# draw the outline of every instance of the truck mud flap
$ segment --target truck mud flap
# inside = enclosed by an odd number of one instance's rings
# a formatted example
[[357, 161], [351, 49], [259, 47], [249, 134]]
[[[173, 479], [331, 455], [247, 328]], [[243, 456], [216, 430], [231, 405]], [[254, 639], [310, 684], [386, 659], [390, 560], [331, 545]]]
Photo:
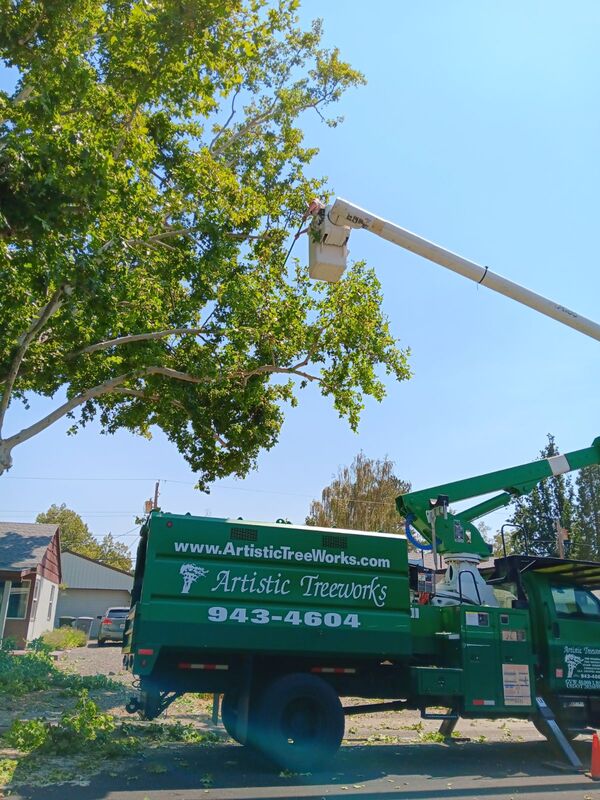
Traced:
[[538, 696], [536, 699], [536, 703], [539, 713], [554, 741], [569, 764], [575, 769], [579, 771], [583, 771], [583, 764], [574, 750], [570, 742], [563, 732], [557, 721], [553, 712], [550, 707], [546, 704], [543, 698]]

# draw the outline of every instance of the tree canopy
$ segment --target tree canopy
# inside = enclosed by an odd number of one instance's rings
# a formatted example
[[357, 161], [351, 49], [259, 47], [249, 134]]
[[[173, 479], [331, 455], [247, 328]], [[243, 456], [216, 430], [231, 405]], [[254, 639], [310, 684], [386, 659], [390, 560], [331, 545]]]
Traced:
[[[511, 524], [517, 526], [518, 531], [506, 536], [507, 548], [518, 552], [527, 550], [533, 555], [557, 555], [557, 537], [556, 522], [571, 533], [575, 516], [576, 499], [574, 494], [572, 478], [568, 473], [547, 478], [538, 484], [531, 493], [515, 500], [514, 513], [510, 520]], [[560, 454], [553, 434], [548, 434], [546, 446], [539, 452], [542, 459]], [[495, 544], [500, 548], [499, 536]]]
[[322, 492], [321, 499], [312, 502], [305, 524], [326, 527], [334, 527], [370, 531], [381, 531], [393, 533], [404, 533], [404, 522], [396, 510], [395, 500], [397, 496], [410, 490], [410, 484], [394, 475], [394, 463], [387, 456], [382, 459], [369, 459], [361, 450], [350, 466], [340, 467], [337, 475]]
[[[261, 449], [274, 446], [282, 424], [284, 403], [296, 403], [299, 390], [313, 383], [356, 428], [365, 395], [384, 397], [383, 372], [402, 380], [409, 377], [406, 354], [390, 334], [377, 278], [364, 264], [355, 264], [337, 285], [313, 285], [299, 262], [285, 259], [290, 235], [301, 224], [308, 199], [324, 191], [323, 180], [310, 176], [309, 165], [317, 149], [304, 143], [300, 126], [303, 113], [317, 113], [330, 126], [340, 121], [327, 115], [329, 106], [364, 79], [334, 51], [322, 48], [320, 22], [303, 30], [298, 21], [295, 0], [169, 0], [105, 2], [98, 0], [0, 0], [0, 58], [19, 75], [14, 92], [0, 92], [0, 392], [0, 473], [11, 466], [13, 449], [66, 415], [73, 419], [73, 432], [96, 416], [107, 433], [121, 428], [146, 436], [158, 425], [197, 474], [201, 488], [219, 476], [247, 473]], [[54, 411], [8, 436], [3, 433], [10, 402], [26, 400], [31, 393], [55, 399]]]
[[575, 556], [582, 559], [600, 561], [600, 466], [596, 465], [581, 469], [576, 480], [576, 506], [572, 537], [572, 551]]
[[109, 532], [100, 541], [95, 538], [79, 514], [68, 508], [64, 503], [59, 506], [54, 504], [45, 512], [38, 514], [36, 518], [36, 523], [51, 523], [59, 526], [61, 534], [61, 550], [68, 550], [98, 561], [106, 565], [131, 572], [132, 564], [130, 553], [126, 545], [117, 541]]
[[[533, 489], [531, 494], [515, 500], [515, 510], [510, 522], [518, 527], [519, 531], [516, 535], [519, 544], [524, 548], [525, 542], [530, 553], [537, 555], [557, 555], [557, 540], [556, 521], [570, 532], [573, 523], [575, 502], [572, 479], [569, 475], [558, 475], [546, 479]], [[539, 452], [542, 459], [560, 454], [553, 435], [548, 434], [548, 444]]]

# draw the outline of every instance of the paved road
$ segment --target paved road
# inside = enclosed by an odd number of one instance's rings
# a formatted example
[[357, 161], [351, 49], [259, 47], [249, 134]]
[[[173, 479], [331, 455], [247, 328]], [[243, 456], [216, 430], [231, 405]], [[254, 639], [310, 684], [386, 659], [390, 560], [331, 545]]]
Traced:
[[[403, 745], [344, 746], [326, 773], [285, 777], [257, 755], [235, 744], [195, 748], [176, 746], [171, 750], [132, 761], [127, 771], [117, 775], [105, 773], [95, 776], [88, 786], [60, 786], [21, 790], [11, 796], [11, 800], [64, 800], [71, 797], [81, 800], [256, 800], [293, 797], [297, 800], [339, 800], [356, 797], [366, 800], [481, 800], [485, 799], [544, 800], [551, 797], [561, 800], [600, 800], [600, 783], [593, 783], [583, 775], [563, 772], [546, 765], [543, 760], [553, 757], [543, 740], [519, 742], [501, 742]], [[576, 746], [582, 756], [589, 757], [590, 744], [584, 740]]]

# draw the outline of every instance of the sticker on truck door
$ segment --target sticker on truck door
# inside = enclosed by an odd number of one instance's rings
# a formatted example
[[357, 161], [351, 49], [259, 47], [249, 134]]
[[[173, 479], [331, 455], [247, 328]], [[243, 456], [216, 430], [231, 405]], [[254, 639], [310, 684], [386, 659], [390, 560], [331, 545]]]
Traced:
[[583, 689], [596, 690], [600, 689], [600, 648], [584, 646], [563, 646], [563, 656], [565, 668], [561, 671], [565, 679], [565, 686], [570, 689]]
[[506, 663], [502, 665], [504, 701], [505, 706], [527, 706], [531, 705], [531, 693], [529, 669], [528, 665]]

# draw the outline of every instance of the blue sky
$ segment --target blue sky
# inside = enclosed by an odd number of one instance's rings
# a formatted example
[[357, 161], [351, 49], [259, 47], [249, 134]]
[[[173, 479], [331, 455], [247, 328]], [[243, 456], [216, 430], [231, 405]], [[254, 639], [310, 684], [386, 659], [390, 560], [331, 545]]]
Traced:
[[[596, 241], [600, 177], [600, 59], [597, 47], [600, 7], [597, 2], [486, 2], [382, 0], [366, 5], [358, 0], [330, 3], [303, 0], [302, 18], [323, 17], [326, 42], [367, 75], [367, 86], [349, 93], [339, 106], [346, 123], [332, 131], [310, 116], [303, 121], [308, 142], [321, 148], [311, 170], [326, 175], [335, 193], [599, 321], [600, 274]], [[367, 402], [359, 433], [354, 435], [313, 386], [303, 392], [298, 409], [289, 409], [279, 445], [260, 457], [258, 469], [244, 481], [221, 480], [208, 496], [193, 489], [194, 474], [159, 432], [150, 442], [124, 433], [102, 437], [94, 424], [75, 437], [65, 437], [66, 423], [61, 423], [14, 451], [14, 468], [0, 480], [0, 518], [26, 522], [53, 503], [63, 502], [80, 513], [98, 536], [110, 531], [131, 545], [135, 540], [134, 517], [161, 478], [161, 505], [165, 510], [269, 520], [284, 516], [299, 523], [339, 465], [349, 463], [361, 448], [370, 457], [391, 456], [398, 475], [419, 488], [531, 460], [544, 445], [547, 432], [554, 433], [563, 452], [586, 446], [599, 434], [599, 343], [362, 231], [353, 232], [350, 244], [352, 258], [365, 259], [377, 269], [393, 331], [412, 352], [413, 380], [399, 385], [390, 384], [384, 403]], [[15, 431], [26, 418], [16, 406], [8, 423]], [[46, 402], [35, 401], [33, 411], [49, 408]], [[303, 241], [294, 253], [305, 258]]]

